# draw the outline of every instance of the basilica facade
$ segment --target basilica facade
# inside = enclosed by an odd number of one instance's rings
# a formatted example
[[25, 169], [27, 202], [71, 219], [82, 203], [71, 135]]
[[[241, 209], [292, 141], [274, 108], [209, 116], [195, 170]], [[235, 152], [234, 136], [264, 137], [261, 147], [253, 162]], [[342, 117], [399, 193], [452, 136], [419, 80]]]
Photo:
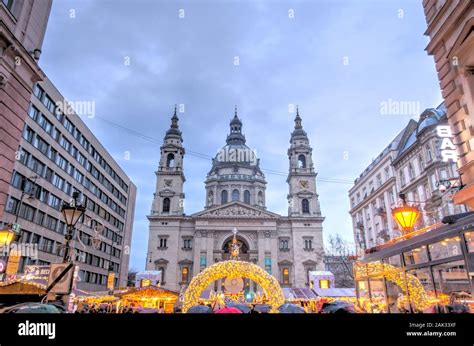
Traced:
[[[266, 205], [266, 180], [254, 151], [248, 147], [242, 130], [243, 124], [236, 111], [231, 123], [226, 143], [213, 160], [205, 181], [206, 198], [203, 210], [188, 216], [183, 209], [185, 175], [184, 162], [185, 150], [176, 109], [161, 147], [161, 157], [156, 174], [156, 186], [149, 218], [149, 237], [146, 269], [162, 271], [162, 286], [179, 292], [188, 285], [194, 275], [216, 262], [229, 259], [234, 228], [237, 232], [237, 238], [240, 248], [239, 259], [255, 263], [277, 278], [282, 287], [309, 287], [308, 272], [324, 268], [322, 257], [323, 253], [322, 217], [316, 187], [316, 176], [309, 139], [302, 125], [302, 120], [297, 110], [288, 150], [289, 166], [287, 181], [289, 189], [288, 198], [288, 215], [284, 216], [268, 211]], [[216, 281], [214, 289], [221, 290], [221, 283]], [[260, 290], [255, 284], [250, 286], [252, 290]]]

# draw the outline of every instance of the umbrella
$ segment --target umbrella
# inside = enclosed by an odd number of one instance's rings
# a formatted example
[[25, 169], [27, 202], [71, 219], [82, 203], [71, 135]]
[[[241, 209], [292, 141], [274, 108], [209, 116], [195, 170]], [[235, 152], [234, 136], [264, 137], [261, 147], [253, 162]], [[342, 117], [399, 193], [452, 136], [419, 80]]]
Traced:
[[230, 303], [226, 306], [236, 308], [242, 312], [243, 313], [250, 313], [251, 309], [248, 305], [244, 304], [236, 303]]
[[242, 311], [234, 307], [225, 307], [216, 311], [215, 312], [215, 313], [232, 314], [242, 314]]
[[456, 304], [448, 305], [447, 308], [449, 313], [455, 313], [457, 314], [468, 313], [469, 311], [468, 307], [462, 304], [460, 304], [454, 303]]
[[10, 313], [16, 313], [20, 314], [27, 313], [60, 313], [60, 312], [55, 306], [48, 304], [32, 303], [28, 303], [11, 310], [10, 309]]
[[284, 304], [278, 308], [279, 312], [282, 313], [306, 313], [306, 311], [301, 306], [293, 304]]
[[354, 304], [342, 301], [333, 301], [335, 302], [328, 303], [324, 303], [321, 310], [321, 313], [357, 313], [358, 311]]
[[187, 310], [187, 313], [211, 313], [212, 311], [212, 310], [209, 306], [203, 305], [195, 305], [197, 306], [193, 306]]
[[141, 314], [153, 314], [158, 313], [157, 309], [153, 308], [139, 308], [141, 309], [137, 309], [137, 312]]
[[271, 310], [271, 306], [266, 304], [258, 304], [254, 306], [254, 311], [258, 312], [259, 313], [269, 313]]

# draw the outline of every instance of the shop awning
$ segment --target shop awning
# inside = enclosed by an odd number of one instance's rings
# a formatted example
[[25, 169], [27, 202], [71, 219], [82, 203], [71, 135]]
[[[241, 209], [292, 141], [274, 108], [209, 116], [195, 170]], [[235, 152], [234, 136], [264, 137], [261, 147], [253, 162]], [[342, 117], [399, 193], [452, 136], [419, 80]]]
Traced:
[[309, 300], [316, 299], [318, 298], [314, 291], [308, 288], [283, 288], [282, 291], [283, 289], [284, 296], [286, 300]]
[[329, 288], [325, 289], [317, 288], [313, 288], [313, 290], [318, 296], [323, 297], [355, 297], [356, 295], [355, 288]]

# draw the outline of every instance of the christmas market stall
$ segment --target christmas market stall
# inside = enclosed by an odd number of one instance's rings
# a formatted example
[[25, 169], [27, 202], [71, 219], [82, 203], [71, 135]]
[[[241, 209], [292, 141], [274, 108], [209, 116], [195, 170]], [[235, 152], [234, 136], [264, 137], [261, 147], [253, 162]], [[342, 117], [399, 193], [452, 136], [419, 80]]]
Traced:
[[285, 298], [285, 302], [302, 306], [307, 313], [317, 312], [318, 301], [318, 297], [312, 289], [308, 288], [282, 288]]
[[178, 300], [179, 293], [161, 287], [153, 286], [147, 286], [139, 288], [131, 288], [117, 295], [120, 299], [120, 305], [123, 307], [130, 307], [139, 312], [142, 309], [155, 309], [159, 312], [169, 313], [173, 313], [174, 307]]
[[2, 306], [8, 306], [17, 304], [25, 302], [40, 302], [46, 294], [46, 285], [30, 280], [18, 279], [13, 280], [6, 281], [4, 282], [0, 282], [0, 299]]
[[436, 225], [406, 234], [390, 243], [370, 249], [361, 260], [354, 264], [354, 272], [359, 305], [369, 312], [394, 313], [420, 312], [431, 313], [446, 313], [461, 305], [465, 311], [474, 312], [474, 304], [472, 297], [474, 290], [474, 214], [470, 213], [447, 221], [445, 225]]

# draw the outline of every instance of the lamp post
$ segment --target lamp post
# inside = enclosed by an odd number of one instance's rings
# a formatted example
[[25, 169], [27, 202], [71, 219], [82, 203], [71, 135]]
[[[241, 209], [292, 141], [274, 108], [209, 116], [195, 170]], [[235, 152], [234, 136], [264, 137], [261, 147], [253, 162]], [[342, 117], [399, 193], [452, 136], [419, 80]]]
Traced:
[[[114, 266], [112, 260], [112, 256], [114, 248], [114, 245], [115, 243], [113, 239], [111, 239], [111, 247], [109, 259], [109, 264], [107, 280], [107, 289], [109, 290], [109, 294], [113, 295], [114, 287], [115, 274], [114, 270]], [[111, 283], [108, 282], [111, 281]]]
[[[21, 194], [18, 205], [15, 209], [15, 218], [13, 224], [9, 224], [4, 228], [0, 230], [0, 245], [6, 254], [5, 267], [5, 273], [2, 279], [6, 279], [7, 274], [6, 270], [8, 267], [9, 254], [7, 249], [5, 252], [5, 247], [10, 245], [16, 238], [16, 241], [19, 242], [21, 237], [20, 227], [18, 223], [20, 211], [23, 204], [24, 197], [28, 194], [29, 198], [35, 198], [33, 197], [35, 185], [31, 189], [31, 185], [28, 193], [26, 190], [26, 185], [28, 181], [34, 185], [38, 176], [33, 176], [31, 177], [27, 177], [22, 180], [20, 188], [21, 190]], [[20, 252], [17, 251], [16, 255], [21, 256]]]
[[74, 230], [76, 224], [85, 212], [85, 207], [77, 203], [78, 193], [74, 191], [71, 202], [68, 204], [63, 204], [61, 211], [62, 211], [64, 219], [66, 223], [67, 227], [67, 231], [65, 237], [65, 248], [63, 260], [63, 264], [69, 261], [70, 253], [70, 243], [72, 239]]
[[14, 232], [9, 228], [4, 228], [0, 230], [0, 245], [2, 249], [2, 251], [6, 254], [6, 258], [4, 268], [3, 280], [7, 279], [6, 278], [7, 273], [6, 272], [8, 264], [8, 249], [4, 248], [9, 246], [13, 240], [15, 236], [15, 232]]
[[401, 193], [400, 192], [399, 196], [402, 200], [402, 205], [398, 207], [392, 209], [392, 214], [396, 221], [402, 233], [407, 233], [413, 231], [415, 223], [420, 215], [420, 212], [418, 208], [414, 206], [411, 206], [406, 203], [405, 194]]

